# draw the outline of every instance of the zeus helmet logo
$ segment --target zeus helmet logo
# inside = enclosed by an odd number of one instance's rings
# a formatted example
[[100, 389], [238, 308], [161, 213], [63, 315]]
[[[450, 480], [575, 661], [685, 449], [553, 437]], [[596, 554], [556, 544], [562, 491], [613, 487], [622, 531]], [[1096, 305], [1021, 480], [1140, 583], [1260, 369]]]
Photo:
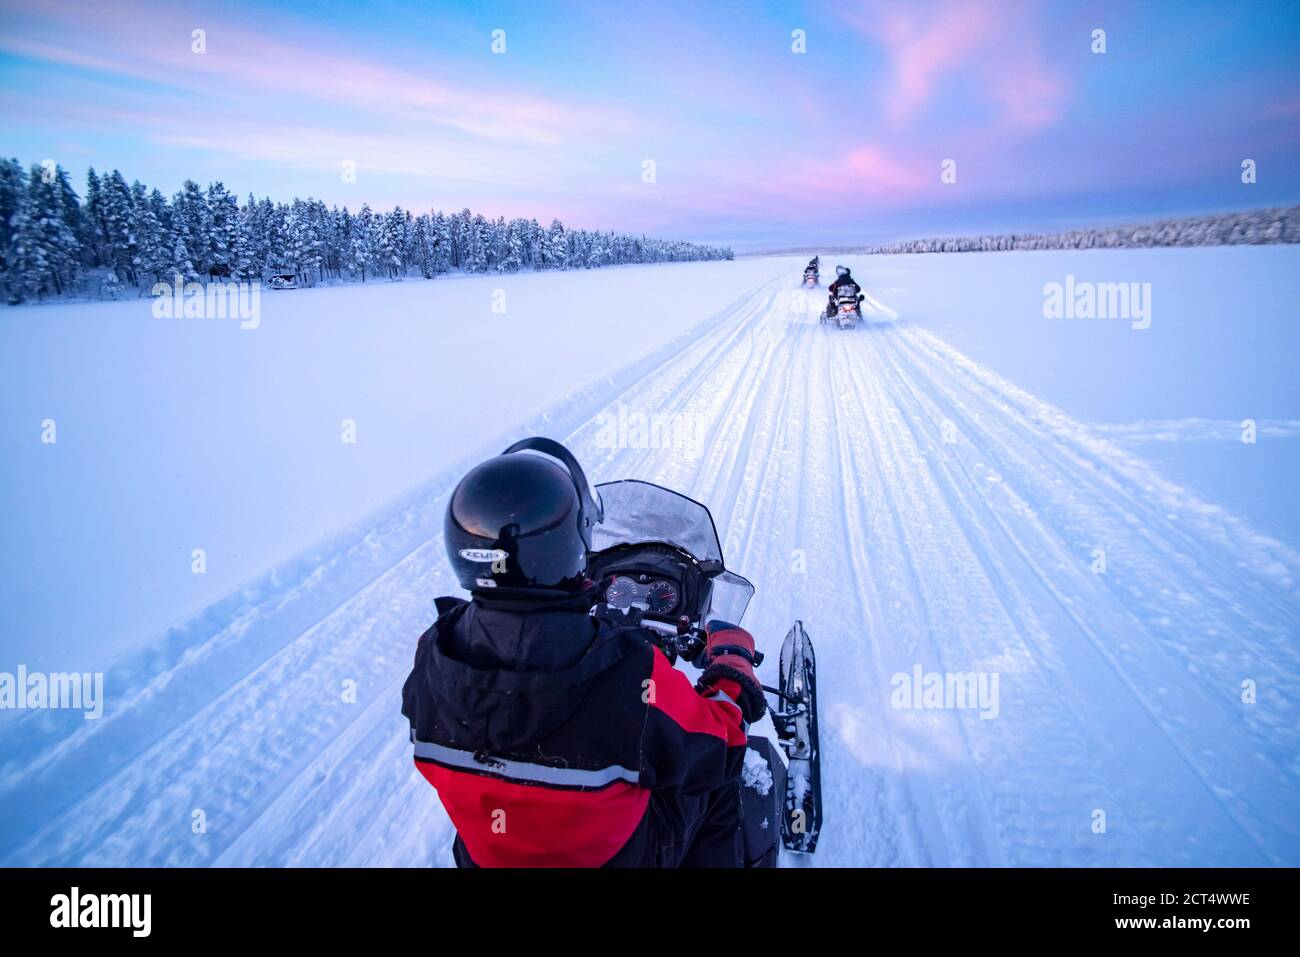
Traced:
[[[489, 575], [504, 575], [508, 570], [507, 563], [508, 553], [502, 549], [464, 548], [457, 552], [465, 560], [478, 563], [491, 564]], [[475, 579], [478, 586], [484, 588], [492, 588], [497, 587], [497, 582], [490, 577], [480, 576]]]
[[464, 548], [459, 550], [458, 554], [467, 561], [485, 563], [493, 563], [504, 562], [508, 556], [506, 551], [501, 549]]

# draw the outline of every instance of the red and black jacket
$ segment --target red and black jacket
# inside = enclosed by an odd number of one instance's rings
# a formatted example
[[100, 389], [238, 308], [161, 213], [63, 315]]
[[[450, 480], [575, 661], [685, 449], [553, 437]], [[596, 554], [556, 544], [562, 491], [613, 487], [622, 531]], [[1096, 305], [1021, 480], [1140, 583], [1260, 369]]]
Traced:
[[671, 814], [651, 813], [652, 794], [657, 808], [713, 791], [740, 775], [746, 739], [744, 720], [733, 698], [719, 689], [705, 696], [651, 642], [647, 631], [589, 615], [594, 597], [588, 595], [534, 600], [438, 599], [439, 619], [419, 640], [413, 669], [403, 688], [403, 714], [409, 718], [417, 768], [434, 785], [471, 861], [482, 866], [586, 866], [655, 864], [657, 845], [671, 840]]

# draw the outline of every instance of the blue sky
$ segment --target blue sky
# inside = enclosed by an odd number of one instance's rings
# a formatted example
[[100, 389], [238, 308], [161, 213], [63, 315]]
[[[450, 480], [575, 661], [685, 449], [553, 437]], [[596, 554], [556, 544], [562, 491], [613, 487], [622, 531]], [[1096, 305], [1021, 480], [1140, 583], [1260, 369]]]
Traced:
[[[801, 3], [658, 3], [646, 10], [612, 3], [361, 3], [15, 2], [0, 0], [0, 144], [24, 163], [55, 158], [82, 183], [86, 167], [113, 168], [171, 193], [188, 177], [279, 199], [310, 194], [338, 204], [475, 210], [761, 248], [990, 230], [1041, 229], [1300, 201], [1300, 4], [1284, 3], [1036, 3], [1021, 0]], [[1248, 157], [1258, 163], [1258, 183], [1242, 185], [1239, 164]], [[1091, 53], [1091, 33], [1106, 30], [1106, 54]], [[957, 182], [941, 183], [941, 163], [956, 160]], [[192, 52], [194, 29], [205, 30], [206, 53]], [[504, 30], [505, 53], [492, 51], [492, 31]], [[804, 30], [806, 53], [792, 50], [794, 30]], [[643, 182], [646, 160], [654, 162], [654, 182]], [[354, 162], [355, 183], [342, 174]]]

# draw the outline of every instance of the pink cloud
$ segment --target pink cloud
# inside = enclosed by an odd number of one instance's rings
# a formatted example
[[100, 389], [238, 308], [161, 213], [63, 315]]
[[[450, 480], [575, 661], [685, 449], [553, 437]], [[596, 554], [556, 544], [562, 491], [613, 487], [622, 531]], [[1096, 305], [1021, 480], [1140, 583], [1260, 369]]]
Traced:
[[1032, 128], [1049, 124], [1059, 117], [1066, 86], [1060, 76], [1028, 58], [1019, 62], [999, 64], [986, 70], [987, 81], [991, 97], [1001, 105], [1004, 119], [1013, 125]]
[[771, 210], [774, 205], [785, 208], [814, 207], [833, 213], [826, 205], [833, 196], [855, 211], [904, 204], [934, 185], [938, 176], [928, 176], [929, 166], [909, 155], [874, 144], [863, 144], [824, 158], [796, 158], [776, 167], [755, 165], [751, 170], [729, 166], [731, 175], [706, 175], [700, 184], [684, 192], [696, 208], [724, 212]]
[[916, 162], [889, 155], [879, 147], [868, 145], [852, 150], [843, 161], [844, 172], [843, 179], [855, 186], [873, 192], [914, 192], [923, 187], [923, 181]]
[[988, 8], [983, 3], [965, 1], [946, 5], [943, 14], [934, 18], [924, 18], [915, 11], [894, 10], [880, 20], [878, 29], [871, 28], [874, 20], [869, 17], [858, 20], [859, 25], [885, 43], [892, 63], [895, 86], [885, 105], [894, 119], [904, 119], [929, 100], [938, 81], [969, 58], [979, 47], [993, 21]]
[[954, 0], [933, 4], [882, 4], [874, 0], [866, 0], [843, 11], [845, 21], [880, 46], [887, 60], [890, 78], [882, 93], [882, 106], [887, 116], [897, 124], [907, 123], [931, 102], [943, 83], [957, 75], [974, 78], [977, 92], [999, 106], [1001, 118], [1011, 126], [1037, 127], [1058, 118], [1066, 87], [1060, 75], [1044, 65], [1033, 23], [1036, 13], [1024, 3], [1005, 0]]

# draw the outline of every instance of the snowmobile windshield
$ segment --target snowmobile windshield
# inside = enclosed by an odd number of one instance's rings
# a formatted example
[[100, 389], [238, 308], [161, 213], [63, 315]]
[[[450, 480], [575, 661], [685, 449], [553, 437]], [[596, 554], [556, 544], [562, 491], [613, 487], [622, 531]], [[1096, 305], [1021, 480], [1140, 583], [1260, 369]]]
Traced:
[[[668, 544], [692, 554], [700, 563], [715, 562], [721, 567], [724, 563], [720, 544], [710, 512], [704, 505], [681, 494], [651, 483], [638, 480], [624, 480], [597, 485], [596, 490], [604, 505], [604, 518], [592, 531], [592, 551], [602, 551], [619, 546], [656, 542]], [[742, 577], [729, 571], [723, 570], [710, 577], [706, 606], [701, 611], [702, 621], [717, 619], [739, 625], [754, 591], [752, 584]]]
[[705, 622], [719, 620], [734, 624], [740, 624], [754, 591], [753, 585], [746, 579], [727, 571], [712, 579], [708, 606], [703, 617]]
[[681, 494], [651, 483], [638, 480], [624, 480], [597, 485], [596, 490], [604, 503], [603, 520], [593, 528], [592, 551], [601, 551], [620, 545], [662, 541], [688, 552], [701, 562], [723, 562], [721, 548], [711, 515], [705, 506]]

